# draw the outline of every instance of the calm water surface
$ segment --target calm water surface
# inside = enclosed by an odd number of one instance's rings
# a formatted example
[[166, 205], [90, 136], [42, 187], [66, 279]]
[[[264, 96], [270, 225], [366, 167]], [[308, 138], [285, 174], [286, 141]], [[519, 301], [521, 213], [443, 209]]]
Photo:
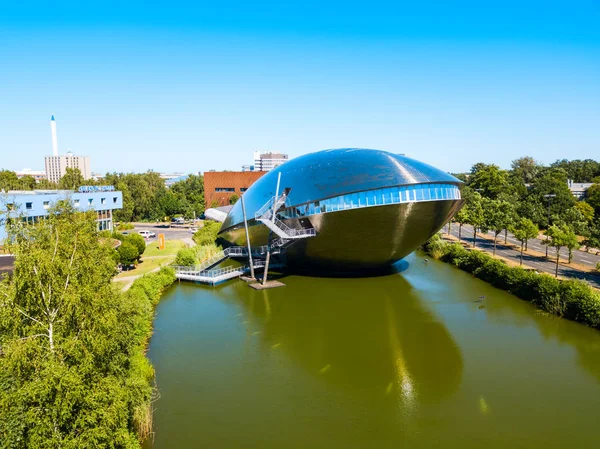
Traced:
[[[600, 332], [540, 313], [527, 303], [494, 288], [448, 265], [410, 255], [410, 267], [401, 274], [365, 279], [335, 279], [286, 276], [286, 287], [256, 292], [239, 280], [214, 288], [181, 283], [169, 290], [158, 307], [149, 355], [154, 365], [161, 397], [156, 403], [154, 449], [223, 448], [513, 448], [600, 448]], [[483, 304], [475, 301], [484, 294]]]

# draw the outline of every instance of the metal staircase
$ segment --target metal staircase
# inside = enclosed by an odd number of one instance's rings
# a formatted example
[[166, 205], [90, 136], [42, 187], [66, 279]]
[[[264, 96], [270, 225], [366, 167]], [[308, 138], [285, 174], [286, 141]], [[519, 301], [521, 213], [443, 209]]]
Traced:
[[285, 206], [289, 193], [291, 189], [288, 188], [284, 190], [281, 196], [277, 198], [273, 197], [255, 213], [255, 219], [266, 226], [282, 240], [294, 240], [317, 236], [314, 228], [306, 228], [298, 229], [290, 227], [277, 218], [277, 213], [281, 207]]
[[[290, 227], [277, 218], [277, 213], [286, 203], [291, 189], [286, 188], [280, 196], [272, 198], [255, 213], [255, 219], [271, 230], [277, 237], [267, 245], [250, 248], [251, 256], [260, 258], [253, 261], [253, 268], [268, 267], [268, 260], [270, 255], [282, 254], [286, 248], [297, 240], [317, 236], [314, 228], [304, 228], [298, 229]], [[213, 285], [242, 275], [250, 271], [250, 266], [228, 267], [217, 269], [212, 269], [227, 259], [249, 257], [249, 247], [232, 246], [210, 257], [197, 266], [193, 267], [174, 266], [178, 280], [179, 279], [208, 283]], [[271, 264], [270, 267], [279, 267], [283, 264]], [[267, 260], [261, 259], [266, 256]]]

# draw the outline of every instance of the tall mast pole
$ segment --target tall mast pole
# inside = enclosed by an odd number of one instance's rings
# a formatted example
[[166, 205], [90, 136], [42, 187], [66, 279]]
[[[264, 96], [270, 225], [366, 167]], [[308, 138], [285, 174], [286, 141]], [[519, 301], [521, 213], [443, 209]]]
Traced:
[[[268, 268], [270, 260], [270, 255], [271, 251], [270, 240], [271, 232], [269, 232], [269, 237], [267, 245], [267, 254], [266, 258], [262, 284], [264, 285], [266, 283], [268, 272]], [[273, 204], [271, 221], [274, 223], [275, 219], [275, 205], [278, 199], [278, 195], [280, 184], [281, 172], [279, 172], [276, 186], [276, 190]]]
[[252, 257], [251, 250], [251, 246], [247, 221], [246, 212], [245, 207], [244, 196], [242, 193], [241, 198], [241, 200], [243, 215], [247, 244], [249, 261], [250, 271], [251, 277], [254, 278], [255, 276]]

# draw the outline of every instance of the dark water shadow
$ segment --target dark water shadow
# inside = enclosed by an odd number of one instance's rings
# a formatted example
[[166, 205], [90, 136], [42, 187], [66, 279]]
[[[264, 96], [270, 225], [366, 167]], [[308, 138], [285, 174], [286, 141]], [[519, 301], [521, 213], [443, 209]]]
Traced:
[[280, 351], [313, 376], [340, 387], [410, 405], [413, 401], [435, 402], [454, 393], [461, 383], [463, 368], [462, 353], [445, 326], [427, 309], [422, 300], [406, 280], [399, 276], [355, 280], [311, 278], [310, 282], [297, 276], [288, 278], [288, 286], [280, 289], [247, 292], [248, 286], [238, 283], [223, 294], [222, 299], [235, 302], [247, 313], [253, 329], [260, 329], [260, 345], [264, 352]]

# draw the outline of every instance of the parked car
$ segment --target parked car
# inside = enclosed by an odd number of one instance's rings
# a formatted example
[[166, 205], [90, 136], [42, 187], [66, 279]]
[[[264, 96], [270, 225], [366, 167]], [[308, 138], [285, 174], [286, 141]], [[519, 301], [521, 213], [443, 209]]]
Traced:
[[198, 230], [198, 229], [194, 227], [190, 227], [192, 228], [189, 228], [189, 231], [193, 234], [197, 232]]
[[173, 218], [171, 221], [172, 224], [183, 224], [185, 223], [185, 219], [181, 217], [177, 217], [179, 218]]
[[156, 237], [156, 234], [154, 232], [147, 230], [143, 230], [139, 231], [139, 233], [142, 237], [147, 238], [152, 238]]

